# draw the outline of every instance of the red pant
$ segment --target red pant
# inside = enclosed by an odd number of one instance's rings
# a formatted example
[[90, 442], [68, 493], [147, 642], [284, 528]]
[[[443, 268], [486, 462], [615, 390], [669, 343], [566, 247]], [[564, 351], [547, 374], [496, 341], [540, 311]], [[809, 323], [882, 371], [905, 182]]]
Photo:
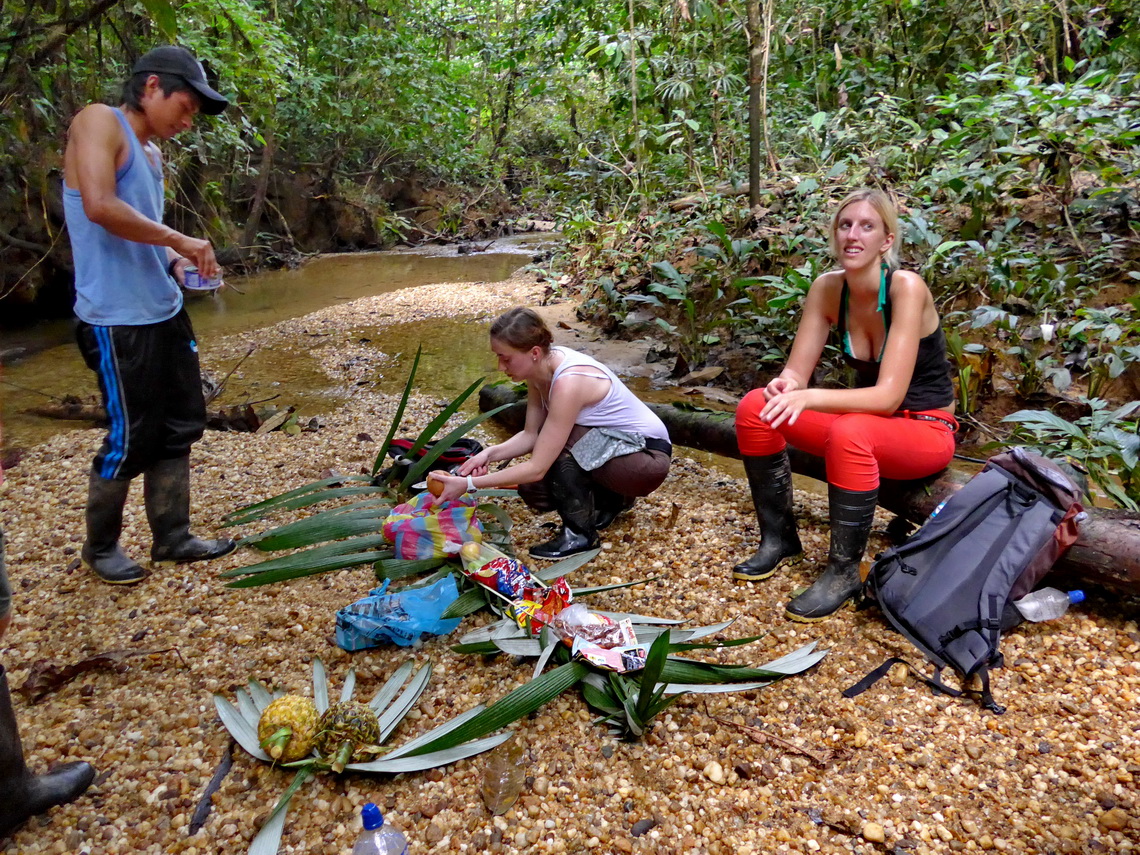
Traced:
[[[802, 412], [795, 424], [785, 423], [775, 430], [759, 417], [766, 401], [761, 390], [756, 388], [742, 400], [736, 412], [736, 430], [739, 449], [744, 456], [764, 456], [781, 452], [789, 441], [797, 448], [825, 459], [828, 482], [845, 490], [865, 491], [877, 488], [881, 478], [901, 480], [920, 478], [936, 473], [948, 465], [955, 449], [953, 428], [944, 422], [862, 413], [840, 413]], [[957, 424], [953, 416], [940, 409], [927, 412]]]

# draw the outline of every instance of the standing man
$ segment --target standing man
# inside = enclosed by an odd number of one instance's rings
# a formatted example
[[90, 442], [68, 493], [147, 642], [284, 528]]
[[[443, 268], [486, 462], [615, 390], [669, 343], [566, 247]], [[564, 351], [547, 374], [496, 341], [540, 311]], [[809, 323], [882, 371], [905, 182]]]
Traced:
[[200, 540], [189, 533], [189, 449], [204, 433], [205, 411], [196, 341], [180, 292], [187, 266], [195, 265], [204, 278], [221, 275], [211, 243], [179, 232], [163, 224], [164, 193], [161, 155], [154, 141], [166, 140], [191, 127], [195, 114], [219, 115], [229, 102], [208, 84], [203, 67], [186, 48], [165, 45], [148, 52], [136, 63], [123, 89], [121, 107], [90, 104], [72, 120], [65, 153], [64, 206], [76, 269], [77, 340], [87, 365], [96, 373], [110, 425], [90, 475], [83, 560], [102, 580], [114, 584], [135, 584], [148, 574], [118, 546], [130, 480], [142, 472], [146, 513], [153, 537], [153, 562], [188, 562], [219, 557], [236, 548], [232, 539]]

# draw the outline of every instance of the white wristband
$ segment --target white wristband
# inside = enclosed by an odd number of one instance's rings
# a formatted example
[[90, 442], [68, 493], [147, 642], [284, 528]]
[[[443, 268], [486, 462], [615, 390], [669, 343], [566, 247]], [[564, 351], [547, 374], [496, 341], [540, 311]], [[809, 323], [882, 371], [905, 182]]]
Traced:
[[471, 493], [475, 492], [477, 488], [476, 487], [472, 475], [468, 474], [467, 477], [467, 492]]

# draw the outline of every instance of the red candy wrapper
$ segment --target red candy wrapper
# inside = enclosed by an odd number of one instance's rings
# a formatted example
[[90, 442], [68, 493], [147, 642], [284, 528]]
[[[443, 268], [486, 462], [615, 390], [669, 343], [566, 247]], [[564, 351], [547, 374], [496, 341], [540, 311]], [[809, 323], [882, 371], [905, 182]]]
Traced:
[[548, 587], [528, 587], [523, 590], [522, 597], [514, 603], [508, 611], [521, 627], [536, 635], [547, 625], [565, 608], [571, 603], [573, 596], [570, 588], [564, 577], [560, 577]]
[[471, 542], [464, 545], [460, 553], [465, 573], [472, 581], [494, 590], [508, 600], [517, 600], [523, 597], [524, 590], [528, 588], [546, 588], [543, 584], [531, 574], [530, 570], [523, 564], [515, 559], [508, 557], [498, 550], [487, 544]]

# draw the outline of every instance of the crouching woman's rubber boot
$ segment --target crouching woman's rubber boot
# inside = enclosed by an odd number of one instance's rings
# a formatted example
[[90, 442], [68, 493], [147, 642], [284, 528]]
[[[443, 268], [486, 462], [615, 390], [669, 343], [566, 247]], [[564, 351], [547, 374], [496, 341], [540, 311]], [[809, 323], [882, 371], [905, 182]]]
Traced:
[[593, 485], [586, 473], [569, 453], [562, 453], [551, 466], [552, 485], [551, 500], [562, 521], [562, 529], [556, 537], [529, 550], [530, 556], [546, 559], [559, 559], [596, 548], [600, 542], [595, 527], [595, 507]]
[[793, 513], [793, 491], [789, 459], [786, 450], [772, 455], [743, 457], [751, 494], [761, 531], [761, 543], [753, 556], [733, 567], [733, 578], [748, 581], [758, 581], [768, 578], [782, 568], [798, 562], [804, 556]]
[[105, 582], [112, 584], [131, 584], [139, 582], [147, 576], [147, 572], [121, 549], [119, 542], [122, 526], [124, 509], [131, 481], [106, 479], [91, 471], [89, 478], [88, 496], [86, 510], [86, 539], [81, 551], [81, 560]]
[[190, 533], [189, 505], [189, 483], [190, 469], [188, 456], [160, 461], [144, 472], [144, 501], [153, 539], [151, 558], [156, 563], [184, 563], [215, 558], [228, 554], [236, 548], [236, 542], [227, 538], [212, 540], [199, 539]]
[[0, 665], [0, 793], [0, 839], [4, 838], [30, 818], [54, 806], [71, 802], [87, 790], [95, 778], [95, 769], [86, 762], [69, 763], [40, 776], [33, 776], [27, 769], [4, 669]]
[[817, 581], [808, 589], [790, 601], [786, 610], [787, 617], [802, 622], [812, 622], [826, 618], [857, 594], [861, 587], [860, 566], [872, 526], [878, 491], [849, 491], [829, 484], [829, 501], [831, 533], [828, 565]]

